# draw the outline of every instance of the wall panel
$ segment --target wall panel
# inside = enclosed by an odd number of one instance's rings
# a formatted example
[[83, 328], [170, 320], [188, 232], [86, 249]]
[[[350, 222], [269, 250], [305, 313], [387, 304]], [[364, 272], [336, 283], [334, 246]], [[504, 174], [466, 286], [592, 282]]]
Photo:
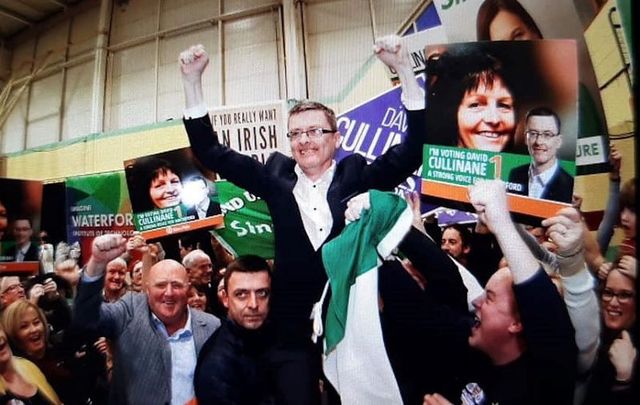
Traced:
[[66, 89], [64, 94], [62, 134], [62, 139], [67, 140], [83, 136], [91, 133], [91, 111], [92, 89], [92, 82], [94, 62], [90, 61], [70, 68], [67, 71]]
[[158, 121], [163, 121], [170, 118], [181, 119], [184, 106], [184, 99], [180, 72], [178, 62], [178, 57], [181, 51], [194, 44], [203, 44], [210, 56], [210, 63], [203, 78], [204, 100], [210, 106], [219, 105], [220, 101], [216, 90], [220, 86], [216, 72], [220, 70], [220, 60], [217, 49], [217, 27], [213, 26], [205, 29], [179, 36], [165, 39], [160, 42], [159, 58], [158, 103]]
[[155, 61], [155, 43], [151, 42], [116, 52], [111, 55], [111, 85], [108, 89], [110, 99], [107, 109], [105, 131], [146, 124], [154, 122], [153, 98], [155, 97], [154, 79]]
[[71, 58], [81, 53], [91, 50], [95, 47], [98, 32], [99, 8], [92, 8], [74, 17], [71, 29], [69, 51], [69, 57]]
[[115, 0], [114, 8], [112, 18], [112, 27], [111, 44], [118, 44], [130, 39], [146, 35], [153, 34], [156, 30], [156, 21], [158, 2], [160, 0], [135, 0], [137, 1], [120, 2], [123, 4], [119, 6]]
[[160, 29], [163, 30], [179, 27], [192, 22], [201, 20], [210, 17], [218, 16], [219, 4], [219, 0], [194, 0], [172, 1], [163, 0], [161, 8], [160, 23]]
[[240, 104], [279, 99], [280, 95], [277, 34], [278, 24], [278, 15], [272, 11], [264, 14], [224, 23], [225, 57], [225, 104], [229, 105]]
[[24, 149], [24, 144], [26, 129], [27, 101], [27, 93], [25, 90], [15, 105], [10, 114], [3, 128], [2, 137], [2, 153], [8, 153], [20, 151]]
[[351, 81], [355, 79], [367, 60], [372, 55], [371, 46], [373, 42], [368, 1], [364, 0], [346, 1], [342, 0], [308, 4], [305, 8], [305, 23], [307, 43], [307, 62], [309, 99], [316, 99], [330, 103], [336, 101], [340, 92], [348, 86]]

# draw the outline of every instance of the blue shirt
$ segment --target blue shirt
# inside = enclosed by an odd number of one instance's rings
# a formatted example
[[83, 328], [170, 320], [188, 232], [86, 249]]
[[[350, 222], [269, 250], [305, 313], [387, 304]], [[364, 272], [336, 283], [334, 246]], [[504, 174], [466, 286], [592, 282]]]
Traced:
[[195, 393], [193, 383], [194, 373], [197, 359], [194, 339], [191, 327], [191, 315], [188, 310], [188, 318], [184, 327], [180, 329], [170, 336], [161, 320], [156, 315], [152, 313], [152, 320], [156, 328], [168, 341], [171, 351], [171, 405], [183, 405], [195, 397]]

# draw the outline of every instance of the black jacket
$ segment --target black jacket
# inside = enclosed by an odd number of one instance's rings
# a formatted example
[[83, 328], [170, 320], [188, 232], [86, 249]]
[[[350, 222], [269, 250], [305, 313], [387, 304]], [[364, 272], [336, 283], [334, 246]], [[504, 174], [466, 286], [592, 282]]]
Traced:
[[[320, 297], [327, 278], [322, 263], [320, 250], [315, 251], [306, 233], [293, 192], [297, 179], [294, 169], [296, 162], [291, 158], [277, 152], [272, 154], [265, 164], [222, 145], [214, 131], [208, 115], [201, 118], [184, 120], [193, 153], [203, 165], [235, 184], [264, 199], [268, 206], [273, 221], [275, 241], [275, 266], [272, 281], [272, 295], [270, 316], [274, 321], [279, 343], [286, 347], [304, 348], [308, 346], [312, 329], [310, 315], [313, 305]], [[333, 226], [327, 240], [331, 240], [341, 232], [345, 225], [344, 214], [348, 198], [371, 189], [391, 190], [403, 181], [420, 166], [425, 135], [424, 126], [424, 110], [407, 111], [409, 129], [407, 138], [400, 144], [393, 147], [369, 165], [363, 156], [353, 154], [337, 163], [335, 174], [328, 191], [327, 198], [333, 219]]]
[[220, 327], [205, 343], [199, 355], [194, 377], [194, 386], [196, 397], [201, 404], [265, 405], [274, 403], [273, 395], [271, 389], [274, 385], [270, 383], [265, 355], [274, 340], [271, 327], [267, 323], [257, 330], [248, 330], [240, 327], [228, 319], [224, 319]]

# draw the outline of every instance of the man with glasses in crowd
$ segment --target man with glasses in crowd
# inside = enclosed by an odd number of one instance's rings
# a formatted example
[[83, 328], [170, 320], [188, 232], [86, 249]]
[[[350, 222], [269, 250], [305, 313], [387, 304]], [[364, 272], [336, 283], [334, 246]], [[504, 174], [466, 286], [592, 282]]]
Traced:
[[521, 185], [517, 191], [511, 188], [513, 192], [535, 198], [571, 203], [574, 179], [561, 167], [557, 158], [557, 152], [562, 144], [561, 124], [558, 115], [550, 109], [545, 107], [537, 107], [528, 112], [525, 119], [525, 131], [527, 148], [532, 159], [530, 164], [517, 167], [512, 170], [509, 175], [509, 182]]
[[388, 36], [377, 41], [373, 49], [380, 59], [398, 73], [403, 89], [403, 102], [407, 110], [408, 135], [402, 143], [393, 147], [370, 164], [362, 156], [355, 154], [336, 162], [334, 158], [341, 140], [335, 113], [319, 102], [302, 101], [289, 110], [288, 129], [292, 158], [274, 152], [264, 164], [222, 145], [214, 131], [203, 98], [201, 77], [210, 59], [201, 45], [193, 46], [179, 55], [186, 105], [184, 122], [193, 152], [203, 165], [235, 184], [262, 198], [268, 205], [274, 226], [275, 244], [275, 265], [272, 286], [271, 312], [278, 342], [271, 352], [270, 361], [273, 368], [278, 403], [299, 404], [317, 404], [320, 399], [318, 387], [321, 367], [320, 347], [311, 343], [312, 324], [309, 318], [313, 305], [319, 298], [327, 278], [321, 260], [321, 246], [339, 234], [345, 225], [344, 214], [349, 198], [371, 189], [392, 190], [421, 165], [424, 137], [424, 93], [415, 79], [407, 51], [398, 36]]

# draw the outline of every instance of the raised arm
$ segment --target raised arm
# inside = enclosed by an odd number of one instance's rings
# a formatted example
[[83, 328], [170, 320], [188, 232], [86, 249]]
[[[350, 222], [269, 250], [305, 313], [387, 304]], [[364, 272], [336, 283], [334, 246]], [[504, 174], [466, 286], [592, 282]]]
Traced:
[[538, 270], [540, 266], [532, 253], [520, 236], [510, 216], [507, 201], [504, 183], [498, 180], [481, 180], [470, 188], [469, 196], [471, 202], [481, 219], [495, 236], [508, 263], [515, 284], [519, 284], [531, 278]]
[[575, 339], [578, 350], [577, 369], [579, 373], [584, 373], [591, 368], [595, 360], [599, 343], [600, 329], [599, 304], [594, 288], [594, 279], [587, 268], [584, 257], [584, 234], [588, 232], [583, 225], [578, 211], [573, 208], [563, 208], [553, 217], [543, 220], [542, 225], [548, 227], [547, 234], [557, 247], [557, 260], [564, 290], [563, 298], [575, 330]]
[[91, 257], [84, 269], [74, 306], [73, 323], [74, 327], [80, 330], [85, 329], [98, 330], [106, 336], [110, 338], [114, 337], [112, 328], [103, 328], [101, 317], [102, 294], [103, 278], [106, 268], [108, 262], [122, 255], [126, 250], [126, 239], [122, 236], [118, 234], [107, 234], [95, 238], [92, 244]]
[[182, 77], [183, 88], [185, 96], [185, 108], [190, 109], [204, 104], [202, 84], [202, 75], [209, 62], [209, 57], [202, 44], [192, 46], [180, 54], [179, 60]]
[[406, 114], [407, 134], [401, 143], [392, 147], [372, 162], [363, 173], [363, 186], [360, 191], [364, 192], [368, 189], [391, 190], [407, 179], [422, 164], [422, 153], [425, 137], [425, 100], [424, 91], [420, 86], [412, 70], [406, 45], [402, 39], [395, 35], [383, 37], [377, 40], [373, 49], [379, 59], [386, 65], [398, 72], [402, 88], [402, 101], [406, 111], [398, 111], [397, 114]]
[[224, 178], [260, 197], [264, 197], [268, 189], [267, 173], [263, 169], [263, 165], [256, 160], [235, 151], [221, 144], [211, 122], [203, 95], [202, 80], [202, 75], [209, 63], [209, 56], [202, 45], [194, 45], [180, 53], [179, 61], [185, 98], [185, 119], [183, 120], [194, 155], [204, 166], [217, 173]]
[[422, 89], [419, 85], [412, 69], [407, 48], [402, 38], [396, 35], [389, 35], [377, 39], [374, 45], [373, 49], [378, 59], [397, 73], [402, 87], [403, 95], [403, 101], [407, 102], [409, 100], [423, 103], [421, 104], [424, 109], [424, 93]]

